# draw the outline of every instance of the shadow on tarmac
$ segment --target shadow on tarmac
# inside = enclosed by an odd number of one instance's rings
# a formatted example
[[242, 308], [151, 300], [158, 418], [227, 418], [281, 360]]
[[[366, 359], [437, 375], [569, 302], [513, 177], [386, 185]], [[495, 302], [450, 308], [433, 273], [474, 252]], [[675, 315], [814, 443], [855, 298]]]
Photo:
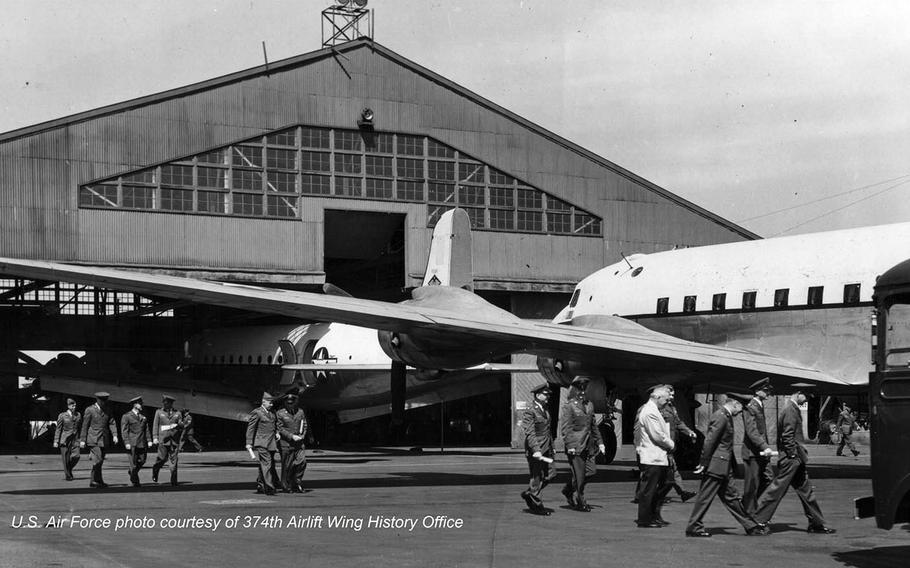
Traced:
[[893, 568], [897, 566], [906, 565], [907, 557], [910, 556], [910, 546], [892, 546], [888, 547], [878, 547], [870, 549], [849, 551], [850, 552], [836, 552], [832, 554], [832, 558], [848, 567], [861, 568]]

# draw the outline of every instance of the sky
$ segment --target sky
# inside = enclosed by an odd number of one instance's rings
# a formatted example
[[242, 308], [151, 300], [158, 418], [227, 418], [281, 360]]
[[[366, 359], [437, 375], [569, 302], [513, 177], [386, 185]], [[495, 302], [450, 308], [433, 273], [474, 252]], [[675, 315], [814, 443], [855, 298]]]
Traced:
[[[910, 2], [767, 1], [577, 0], [571, 3], [546, 0], [370, 0], [377, 42], [448, 79], [698, 205], [766, 237], [910, 220], [910, 33]], [[270, 62], [322, 48], [322, 10], [334, 3], [329, 0], [60, 1], [4, 0], [0, 28], [0, 133], [262, 65], [264, 40]]]

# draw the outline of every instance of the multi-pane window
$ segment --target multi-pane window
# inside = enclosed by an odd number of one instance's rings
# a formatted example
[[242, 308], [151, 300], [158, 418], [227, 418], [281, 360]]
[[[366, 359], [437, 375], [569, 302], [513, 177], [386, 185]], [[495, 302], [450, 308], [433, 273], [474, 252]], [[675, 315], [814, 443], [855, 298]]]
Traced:
[[474, 228], [551, 234], [602, 235], [601, 219], [458, 150], [426, 136], [300, 126], [295, 126], [176, 160], [87, 184], [78, 188], [78, 206], [93, 208], [122, 208], [204, 214], [230, 214], [290, 219], [298, 218], [300, 195], [402, 201], [428, 204], [428, 226], [433, 226], [441, 213], [457, 205], [465, 209]]

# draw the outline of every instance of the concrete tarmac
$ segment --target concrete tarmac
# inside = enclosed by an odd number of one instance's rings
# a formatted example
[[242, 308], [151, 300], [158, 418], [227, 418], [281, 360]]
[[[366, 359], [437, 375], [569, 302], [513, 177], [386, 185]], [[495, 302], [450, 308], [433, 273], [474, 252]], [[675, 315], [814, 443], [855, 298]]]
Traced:
[[[773, 535], [749, 538], [716, 499], [705, 520], [712, 539], [686, 538], [683, 530], [692, 506], [676, 499], [664, 507], [664, 518], [673, 524], [663, 529], [639, 529], [634, 524], [637, 507], [630, 503], [635, 486], [633, 450], [626, 445], [611, 466], [601, 466], [585, 492], [594, 509], [589, 514], [568, 509], [559, 491], [569, 474], [561, 455], [557, 481], [544, 490], [545, 504], [554, 511], [550, 517], [531, 515], [519, 494], [527, 485], [527, 466], [522, 452], [506, 449], [460, 449], [415, 453], [393, 449], [310, 452], [305, 494], [281, 494], [271, 497], [255, 493], [256, 467], [244, 451], [181, 454], [179, 487], [151, 483], [150, 460], [140, 474], [142, 488], [129, 487], [125, 453], [110, 454], [105, 466], [106, 491], [88, 488], [89, 458], [84, 454], [76, 469], [76, 481], [64, 482], [58, 455], [0, 456], [0, 567], [173, 566], [486, 566], [507, 567], [536, 565], [693, 567], [697, 566], [792, 567], [845, 566], [867, 568], [904, 566], [910, 557], [910, 524], [886, 532], [875, 528], [873, 519], [853, 520], [852, 498], [871, 494], [868, 455], [836, 458], [833, 446], [811, 446], [811, 475], [827, 522], [839, 531], [834, 535], [809, 535], [797, 495], [788, 492], [772, 522]], [[697, 490], [698, 480], [689, 476], [686, 489]]]

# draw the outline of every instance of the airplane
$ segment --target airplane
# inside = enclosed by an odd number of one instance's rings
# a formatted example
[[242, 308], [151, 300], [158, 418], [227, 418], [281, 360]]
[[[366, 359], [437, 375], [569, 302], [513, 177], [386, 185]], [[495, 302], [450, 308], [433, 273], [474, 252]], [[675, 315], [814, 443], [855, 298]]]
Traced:
[[[37, 280], [73, 282], [101, 287], [374, 330], [380, 346], [390, 361], [388, 372], [392, 415], [400, 417], [406, 395], [408, 368], [430, 372], [462, 371], [517, 353], [536, 354], [538, 370], [554, 385], [566, 387], [577, 374], [592, 378], [588, 393], [598, 412], [604, 412], [611, 390], [640, 391], [652, 384], [669, 383], [680, 389], [739, 389], [767, 375], [780, 387], [807, 383], [824, 385], [829, 390], [855, 389], [865, 384], [871, 349], [871, 293], [875, 277], [908, 256], [900, 247], [910, 236], [910, 223], [715, 245], [627, 257], [586, 277], [576, 287], [570, 302], [552, 322], [525, 321], [475, 295], [464, 280], [471, 239], [458, 236], [469, 223], [466, 213], [458, 208], [447, 211], [439, 221], [454, 228], [431, 245], [430, 259], [447, 256], [454, 275], [443, 285], [436, 285], [428, 269], [426, 284], [413, 290], [412, 299], [393, 304], [334, 294], [319, 294], [43, 261], [0, 258], [0, 274]], [[447, 253], [439, 252], [444, 240], [453, 247]]]

